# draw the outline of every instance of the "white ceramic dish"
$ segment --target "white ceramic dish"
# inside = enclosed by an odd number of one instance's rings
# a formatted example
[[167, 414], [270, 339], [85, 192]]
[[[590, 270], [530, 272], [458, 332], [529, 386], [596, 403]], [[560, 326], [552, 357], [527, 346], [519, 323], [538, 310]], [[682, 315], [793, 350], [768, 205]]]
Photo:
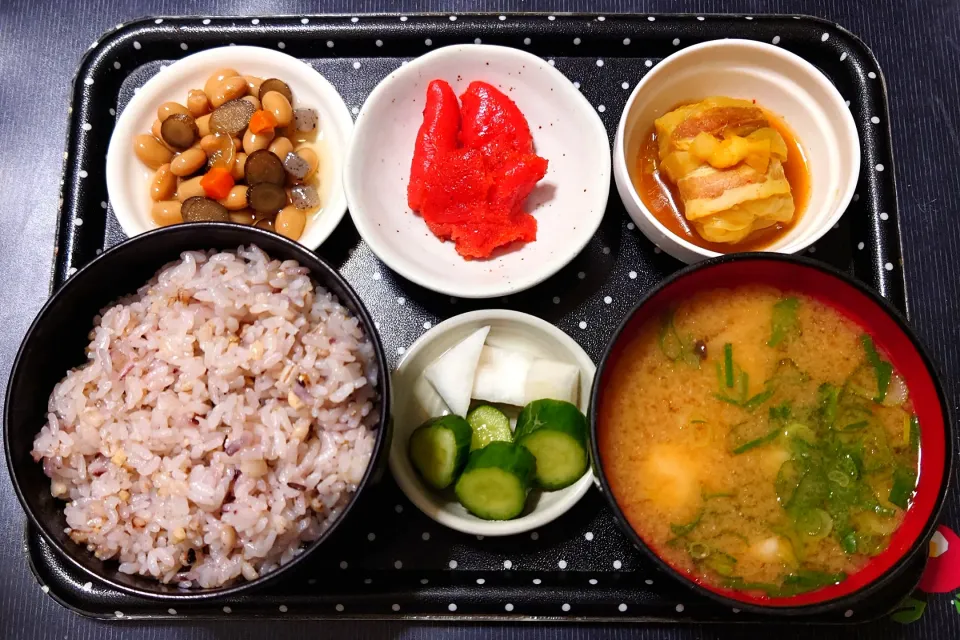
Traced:
[[434, 490], [423, 483], [409, 460], [407, 446], [410, 435], [424, 420], [443, 413], [445, 405], [433, 388], [422, 376], [423, 369], [450, 348], [484, 325], [492, 327], [485, 343], [574, 364], [580, 368], [579, 408], [587, 414], [595, 365], [574, 340], [552, 325], [541, 319], [515, 311], [494, 309], [469, 312], [442, 322], [419, 338], [408, 350], [393, 375], [393, 412], [394, 430], [389, 459], [391, 471], [401, 490], [422, 512], [440, 524], [465, 533], [488, 536], [507, 536], [533, 530], [550, 522], [570, 509], [587, 491], [594, 481], [593, 473], [589, 470], [574, 484], [562, 490], [550, 492], [533, 491], [528, 499], [527, 510], [518, 518], [507, 521], [488, 521], [473, 516], [450, 495]]
[[[442, 48], [422, 56], [388, 75], [371, 93], [358, 115], [354, 140], [348, 156], [344, 180], [351, 216], [362, 237], [381, 260], [402, 276], [429, 289], [456, 297], [484, 298], [513, 293], [530, 287], [550, 277], [576, 256], [593, 236], [603, 217], [609, 192], [611, 162], [607, 133], [596, 111], [565, 76], [538, 57], [518, 49], [486, 45], [459, 45]], [[459, 96], [473, 80], [483, 80], [499, 88], [517, 103], [530, 125], [537, 153], [549, 161], [548, 173], [528, 199], [525, 208], [537, 218], [539, 228], [536, 241], [503, 252], [488, 260], [466, 261], [455, 252], [453, 243], [436, 239], [419, 216], [408, 209], [406, 192], [416, 135], [421, 124], [427, 85], [436, 78], [447, 80]]]
[[107, 156], [106, 177], [109, 197], [114, 213], [127, 236], [131, 237], [157, 227], [150, 217], [152, 202], [149, 196], [149, 185], [154, 172], [137, 159], [132, 148], [132, 140], [136, 135], [149, 132], [156, 117], [157, 106], [167, 101], [184, 102], [189, 89], [202, 88], [207, 78], [218, 68], [231, 67], [247, 75], [281, 78], [289, 84], [294, 94], [296, 107], [315, 108], [320, 116], [317, 144], [321, 151], [321, 210], [309, 219], [299, 242], [311, 249], [316, 249], [333, 231], [346, 212], [346, 200], [342, 186], [343, 163], [352, 134], [353, 122], [350, 113], [336, 89], [309, 65], [286, 54], [259, 47], [235, 46], [207, 50], [184, 58], [162, 70], [139, 89], [119, 116], [111, 138]]
[[748, 40], [726, 39], [691, 46], [664, 59], [637, 84], [625, 107], [615, 139], [614, 172], [618, 191], [631, 218], [648, 238], [668, 254], [688, 264], [721, 254], [697, 246], [669, 231], [643, 204], [630, 179], [627, 167], [635, 161], [641, 140], [657, 118], [681, 103], [716, 95], [755, 100], [765, 108], [781, 117], [794, 132], [807, 155], [811, 172], [811, 189], [808, 204], [799, 221], [787, 234], [765, 250], [782, 253], [796, 253], [812, 245], [834, 226], [850, 203], [859, 177], [861, 154], [856, 125], [843, 98], [827, 78], [807, 61], [777, 46]]

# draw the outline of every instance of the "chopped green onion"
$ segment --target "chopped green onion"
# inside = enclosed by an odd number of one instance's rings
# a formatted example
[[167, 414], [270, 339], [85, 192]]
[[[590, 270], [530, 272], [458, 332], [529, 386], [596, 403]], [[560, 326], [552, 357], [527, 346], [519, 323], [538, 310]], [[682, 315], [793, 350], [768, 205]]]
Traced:
[[742, 406], [739, 400], [730, 397], [719, 393], [714, 394], [715, 399], [737, 406]]
[[812, 509], [803, 513], [797, 521], [797, 525], [800, 531], [805, 535], [811, 538], [818, 540], [825, 538], [832, 531], [833, 522], [832, 518], [823, 509]]
[[784, 435], [789, 438], [798, 438], [809, 444], [815, 443], [817, 439], [816, 433], [809, 427], [805, 424], [798, 422], [793, 422], [784, 427]]
[[847, 578], [846, 574], [842, 572], [834, 574], [811, 570], [800, 569], [794, 573], [786, 576], [780, 589], [780, 596], [796, 595], [841, 582]]
[[671, 311], [664, 315], [659, 332], [659, 346], [664, 355], [673, 362], [682, 361], [695, 367], [700, 368], [700, 358], [696, 350], [696, 344], [692, 336], [681, 336], [677, 330], [674, 321], [674, 312]]
[[850, 486], [851, 482], [850, 476], [849, 476], [838, 470], [834, 469], [827, 473], [828, 479], [843, 488]]
[[776, 347], [795, 331], [797, 323], [797, 311], [799, 302], [797, 298], [791, 297], [782, 300], [776, 303], [773, 308], [773, 313], [771, 323], [771, 336], [767, 344], [769, 347]]
[[792, 411], [789, 401], [785, 401], [779, 405], [769, 408], [769, 418], [772, 420], [777, 420], [786, 421], [790, 418]]
[[724, 343], [724, 360], [725, 382], [727, 388], [733, 388], [734, 384], [733, 352], [733, 347], [732, 343]]
[[704, 562], [704, 564], [718, 574], [725, 577], [730, 577], [733, 573], [737, 562], [736, 558], [726, 553], [719, 551], [714, 551]]
[[871, 556], [875, 556], [888, 547], [888, 536], [876, 535], [861, 535], [858, 539], [858, 552]]
[[892, 517], [896, 515], [896, 511], [895, 510], [884, 507], [878, 503], [873, 508], [874, 513], [886, 517]]
[[853, 454], [847, 453], [842, 455], [836, 462], [835, 469], [849, 477], [849, 478], [856, 479], [860, 476], [859, 466]]
[[841, 430], [847, 432], [856, 431], [868, 426], [869, 422], [866, 420], [861, 420], [844, 426]]
[[706, 420], [700, 419], [693, 419], [695, 420], [691, 420], [691, 424], [706, 424], [707, 422]]
[[803, 476], [803, 471], [797, 461], [793, 460], [788, 460], [780, 466], [775, 483], [775, 487], [781, 506], [785, 507], [789, 505], [796, 493], [798, 487]]
[[676, 331], [673, 321], [674, 312], [670, 311], [665, 315], [661, 325], [659, 336], [659, 345], [661, 350], [670, 360], [675, 361], [681, 357], [682, 353], [682, 343]]
[[909, 439], [910, 448], [915, 452], [919, 450], [920, 442], [920, 427], [918, 415], [914, 414], [910, 416]]
[[839, 401], [840, 389], [829, 383], [823, 383], [817, 389], [820, 408], [820, 415], [825, 426], [830, 427], [835, 423]]
[[675, 524], [670, 525], [672, 533], [679, 538], [687, 535], [695, 529], [700, 522], [704, 514], [702, 509], [697, 515], [694, 520], [689, 523], [681, 525]]
[[916, 470], [901, 467], [897, 467], [894, 472], [893, 477], [893, 483], [889, 495], [889, 502], [903, 509], [906, 509], [916, 486]]
[[857, 536], [855, 531], [851, 531], [841, 538], [840, 545], [844, 552], [848, 554], [854, 554], [857, 550]]
[[776, 439], [780, 432], [780, 428], [776, 428], [764, 436], [750, 441], [744, 444], [739, 446], [732, 451], [733, 455], [738, 455], [760, 446], [771, 442]]
[[739, 577], [732, 577], [724, 581], [724, 585], [729, 588], [739, 591], [761, 591], [772, 597], [778, 596], [781, 589], [779, 585], [768, 583], [752, 582], [748, 582]]
[[878, 403], [882, 403], [886, 395], [891, 379], [893, 368], [889, 362], [882, 360], [877, 351], [871, 337], [867, 334], [861, 335], [861, 342], [864, 348], [868, 362], [873, 367], [877, 383], [877, 395], [872, 399]]
[[730, 493], [724, 492], [713, 493], [709, 493], [701, 492], [702, 500], [705, 501], [718, 498], [731, 498], [735, 497], [735, 494], [731, 492]]
[[755, 395], [747, 400], [743, 405], [744, 408], [751, 411], [764, 403], [774, 395], [774, 389], [768, 389]]
[[688, 554], [693, 558], [700, 561], [710, 555], [711, 551], [708, 546], [700, 542], [692, 542], [688, 547]]
[[777, 585], [768, 583], [748, 582], [738, 577], [732, 577], [725, 581], [725, 586], [742, 591], [761, 591], [772, 597], [788, 597], [815, 590], [827, 586], [841, 582], [847, 578], [845, 573], [830, 574], [822, 572], [802, 569], [785, 577], [781, 585]]

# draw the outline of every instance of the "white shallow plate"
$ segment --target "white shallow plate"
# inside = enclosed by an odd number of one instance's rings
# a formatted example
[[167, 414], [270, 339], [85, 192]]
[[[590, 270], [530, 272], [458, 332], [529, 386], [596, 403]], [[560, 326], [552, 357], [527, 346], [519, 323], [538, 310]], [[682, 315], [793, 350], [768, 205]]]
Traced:
[[[362, 237], [381, 260], [402, 276], [429, 289], [458, 297], [483, 298], [509, 294], [531, 287], [557, 272], [580, 252], [594, 234], [603, 217], [609, 193], [611, 162], [607, 133], [595, 110], [565, 76], [538, 57], [517, 49], [486, 45], [456, 45], [435, 50], [390, 73], [371, 93], [358, 116], [344, 177], [351, 216]], [[538, 220], [537, 240], [502, 252], [490, 259], [466, 261], [456, 253], [453, 242], [441, 242], [429, 231], [422, 219], [408, 208], [406, 192], [416, 136], [421, 124], [427, 86], [434, 78], [448, 81], [459, 96], [473, 80], [485, 81], [498, 88], [515, 101], [529, 123], [537, 154], [549, 160], [548, 172], [524, 205]]]
[[784, 236], [764, 250], [782, 253], [797, 253], [816, 242], [837, 223], [852, 199], [859, 176], [861, 157], [859, 136], [849, 108], [830, 80], [806, 60], [777, 46], [748, 40], [724, 39], [691, 46], [664, 59], [638, 83], [626, 104], [617, 132], [614, 149], [614, 172], [618, 191], [631, 218], [648, 238], [663, 250], [677, 259], [690, 263], [721, 254], [701, 247], [675, 235], [656, 219], [639, 197], [629, 175], [629, 167], [634, 164], [642, 139], [653, 125], [654, 120], [682, 103], [717, 95], [752, 100], [782, 118], [795, 134], [806, 155], [811, 174], [809, 199], [798, 223]]
[[515, 311], [494, 309], [469, 312], [442, 322], [419, 338], [408, 350], [393, 375], [393, 408], [394, 430], [389, 459], [391, 471], [401, 490], [422, 512], [437, 522], [458, 531], [475, 535], [500, 536], [518, 534], [538, 528], [559, 517], [579, 501], [595, 480], [590, 469], [574, 484], [562, 490], [550, 492], [533, 491], [528, 498], [526, 511], [518, 518], [507, 521], [488, 521], [473, 516], [452, 497], [452, 493], [439, 492], [424, 484], [413, 467], [407, 454], [407, 446], [410, 435], [427, 418], [443, 414], [444, 403], [429, 383], [422, 378], [423, 369], [450, 348], [478, 329], [487, 326], [491, 327], [486, 343], [527, 353], [531, 355], [574, 364], [580, 368], [579, 408], [587, 414], [595, 366], [589, 357], [575, 341], [560, 330], [541, 319]]
[[346, 200], [342, 185], [343, 166], [353, 129], [352, 118], [339, 93], [327, 80], [306, 63], [280, 52], [253, 46], [233, 46], [207, 50], [184, 58], [162, 70], [139, 89], [119, 116], [111, 138], [107, 154], [106, 177], [109, 198], [115, 215], [127, 236], [131, 237], [158, 227], [149, 216], [152, 206], [148, 187], [155, 172], [139, 162], [133, 151], [132, 142], [136, 135], [150, 132], [159, 105], [168, 101], [184, 103], [188, 90], [202, 87], [214, 70], [225, 67], [233, 68], [244, 74], [266, 78], [276, 77], [288, 82], [294, 95], [296, 107], [315, 108], [319, 115], [318, 145], [327, 147], [321, 155], [321, 185], [322, 209], [309, 219], [299, 242], [311, 249], [316, 249], [334, 230], [346, 211]]

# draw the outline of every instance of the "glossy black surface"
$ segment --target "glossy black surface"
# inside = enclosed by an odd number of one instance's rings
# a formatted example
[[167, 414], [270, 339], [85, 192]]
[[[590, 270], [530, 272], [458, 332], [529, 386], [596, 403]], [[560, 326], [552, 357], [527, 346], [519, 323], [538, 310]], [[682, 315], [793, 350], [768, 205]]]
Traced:
[[[300, 245], [275, 234], [250, 227], [221, 223], [199, 223], [162, 228], [133, 238], [98, 256], [54, 293], [28, 331], [16, 359], [7, 391], [4, 416], [4, 444], [9, 473], [35, 532], [39, 530], [60, 555], [54, 556], [61, 569], [73, 569], [80, 578], [74, 583], [83, 594], [83, 584], [91, 580], [130, 596], [148, 597], [175, 604], [212, 598], [232, 598], [283, 579], [322, 547], [339, 526], [350, 517], [355, 504], [363, 501], [365, 488], [383, 474], [389, 441], [390, 376], [378, 375], [387, 369], [386, 359], [369, 314], [355, 293], [336, 271]], [[276, 260], [295, 260], [308, 269], [315, 282], [337, 296], [340, 302], [357, 317], [375, 346], [379, 425], [388, 425], [379, 429], [371, 461], [352, 501], [345, 507], [341, 516], [315, 541], [305, 546], [300, 556], [278, 569], [249, 582], [243, 580], [217, 589], [180, 589], [148, 578], [120, 573], [115, 562], [102, 562], [67, 536], [62, 502], [50, 495], [50, 480], [30, 455], [37, 426], [46, 422], [48, 394], [67, 371], [87, 362], [86, 350], [95, 315], [116, 300], [134, 293], [165, 265], [177, 260], [183, 251], [231, 250], [254, 243]]]
[[[284, 0], [97, 0], [87, 3], [66, 3], [49, 0], [4, 0], [0, 5], [0, 72], [2, 76], [0, 134], [5, 149], [0, 158], [0, 259], [4, 281], [0, 291], [0, 372], [8, 373], [24, 333], [49, 293], [59, 195], [73, 78], [83, 53], [107, 30], [138, 17], [164, 15], [303, 15], [326, 12], [363, 16], [363, 12], [464, 11], [493, 10], [511, 18], [519, 11], [674, 12], [704, 13], [730, 11], [752, 16], [768, 13], [811, 14], [830, 20], [857, 34], [875, 51], [888, 87], [893, 144], [898, 188], [904, 267], [910, 292], [911, 324], [927, 344], [942, 373], [952, 407], [960, 407], [960, 280], [955, 260], [960, 250], [960, 232], [955, 215], [960, 206], [960, 115], [956, 107], [960, 76], [956, 61], [960, 31], [960, 15], [956, 0], [934, 0], [923, 3], [900, 0], [501, 0]], [[875, 640], [910, 638], [954, 638], [960, 636], [960, 619], [948, 593], [931, 595], [924, 617], [907, 627], [886, 619], [852, 628], [807, 628], [794, 625], [740, 625], [562, 624], [558, 623], [461, 625], [412, 621], [248, 621], [184, 622], [172, 614], [168, 622], [107, 624], [80, 618], [44, 594], [29, 568], [22, 540], [24, 517], [8, 479], [0, 479], [0, 551], [0, 629], [13, 638], [192, 640], [219, 638], [310, 637], [359, 638], [493, 638], [504, 640], [602, 637], [683, 640], [711, 638], [853, 638]], [[952, 492], [942, 518], [956, 531], [960, 525], [960, 493]], [[102, 167], [90, 173], [102, 181]]]
[[[950, 409], [937, 372], [925, 349], [898, 310], [868, 287], [844, 273], [821, 262], [797, 256], [754, 252], [709, 259], [686, 267], [668, 277], [644, 294], [614, 333], [599, 363], [591, 394], [591, 404], [589, 413], [592, 461], [604, 496], [618, 524], [630, 540], [662, 570], [684, 583], [700, 595], [713, 599], [729, 607], [738, 607], [751, 612], [791, 618], [859, 608], [902, 580], [904, 575], [909, 577], [918, 562], [923, 563], [953, 476], [954, 450], [954, 432]], [[635, 336], [643, 317], [650, 318], [650, 314], [663, 314], [665, 309], [654, 306], [648, 306], [644, 317], [642, 309], [647, 305], [657, 305], [656, 296], [687, 276], [734, 261], [756, 262], [758, 270], [763, 268], [762, 263], [774, 261], [794, 265], [794, 282], [804, 282], [804, 270], [812, 268], [831, 276], [837, 281], [836, 287], [846, 292], [852, 289], [870, 298], [877, 307], [876, 312], [891, 317], [922, 361], [933, 383], [944, 420], [944, 450], [935, 454], [943, 458], [943, 474], [939, 481], [936, 502], [920, 533], [910, 546], [885, 573], [858, 591], [830, 601], [802, 606], [765, 607], [757, 604], [743, 603], [712, 591], [694, 582], [673, 568], [652, 549], [631, 526], [612, 492], [598, 444], [599, 408], [607, 375], [629, 340]], [[803, 292], [815, 295], [816, 291], [810, 289]]]
[[[101, 164], [115, 118], [136, 90], [173, 57], [232, 43], [275, 48], [304, 59], [335, 85], [354, 112], [381, 78], [412, 57], [448, 43], [476, 42], [522, 47], [551, 60], [594, 105], [612, 138], [631, 87], [663, 57], [685, 45], [721, 37], [743, 37], [779, 43], [817, 65], [848, 99], [860, 131], [864, 163], [858, 194], [842, 222], [808, 251], [871, 284], [902, 309], [906, 301], [899, 257], [899, 238], [892, 178], [873, 166], [890, 160], [888, 131], [870, 121], [887, 110], [877, 63], [863, 44], [835, 26], [813, 18], [706, 16], [569, 16], [525, 15], [504, 19], [492, 14], [481, 16], [346, 17], [185, 19], [165, 18], [130, 23], [104, 36], [82, 63], [77, 77], [54, 286], [70, 281], [74, 270], [123, 237], [101, 181], [89, 181], [90, 170]], [[442, 617], [472, 620], [488, 617], [588, 619], [744, 620], [750, 615], [699, 597], [689, 597], [632, 546], [594, 490], [585, 499], [594, 509], [579, 509], [532, 534], [501, 540], [466, 537], [427, 520], [388, 482], [370, 493], [370, 509], [350, 522], [301, 573], [306, 580], [279, 583], [249, 599], [231, 597], [218, 599], [238, 615], [331, 616], [346, 615]], [[471, 308], [507, 306], [543, 316], [572, 335], [597, 360], [610, 335], [644, 289], [670, 275], [680, 264], [651, 245], [629, 222], [618, 198], [612, 197], [601, 228], [574, 262], [543, 284], [509, 298], [464, 301], [432, 293], [388, 272], [360, 239], [347, 219], [317, 252], [339, 268], [369, 306], [392, 363], [413, 340], [438, 321]], [[57, 579], [45, 582], [55, 597], [75, 600], [77, 609], [100, 617], [150, 617], [167, 614], [136, 599], [104, 598], [56, 566], [40, 567], [44, 554], [32, 557], [37, 570]], [[913, 588], [912, 575], [855, 608], [804, 610], [805, 621], [861, 621], [878, 617]], [[204, 607], [180, 605], [179, 616], [208, 615]], [[321, 579], [334, 570], [337, 581]]]

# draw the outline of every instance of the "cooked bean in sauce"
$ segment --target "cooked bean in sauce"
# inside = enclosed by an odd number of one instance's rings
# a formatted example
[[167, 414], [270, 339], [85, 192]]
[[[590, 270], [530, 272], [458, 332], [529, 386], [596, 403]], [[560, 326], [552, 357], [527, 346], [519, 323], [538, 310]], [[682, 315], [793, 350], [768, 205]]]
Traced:
[[313, 108], [299, 106], [289, 85], [281, 79], [241, 75], [235, 68], [216, 69], [202, 87], [189, 90], [183, 104], [169, 100], [157, 106], [157, 118], [151, 132], [136, 136], [133, 141], [134, 153], [143, 164], [154, 171], [150, 178], [151, 217], [158, 226], [209, 220], [229, 221], [275, 231], [297, 241], [323, 204], [319, 156], [317, 152], [318, 114]]

